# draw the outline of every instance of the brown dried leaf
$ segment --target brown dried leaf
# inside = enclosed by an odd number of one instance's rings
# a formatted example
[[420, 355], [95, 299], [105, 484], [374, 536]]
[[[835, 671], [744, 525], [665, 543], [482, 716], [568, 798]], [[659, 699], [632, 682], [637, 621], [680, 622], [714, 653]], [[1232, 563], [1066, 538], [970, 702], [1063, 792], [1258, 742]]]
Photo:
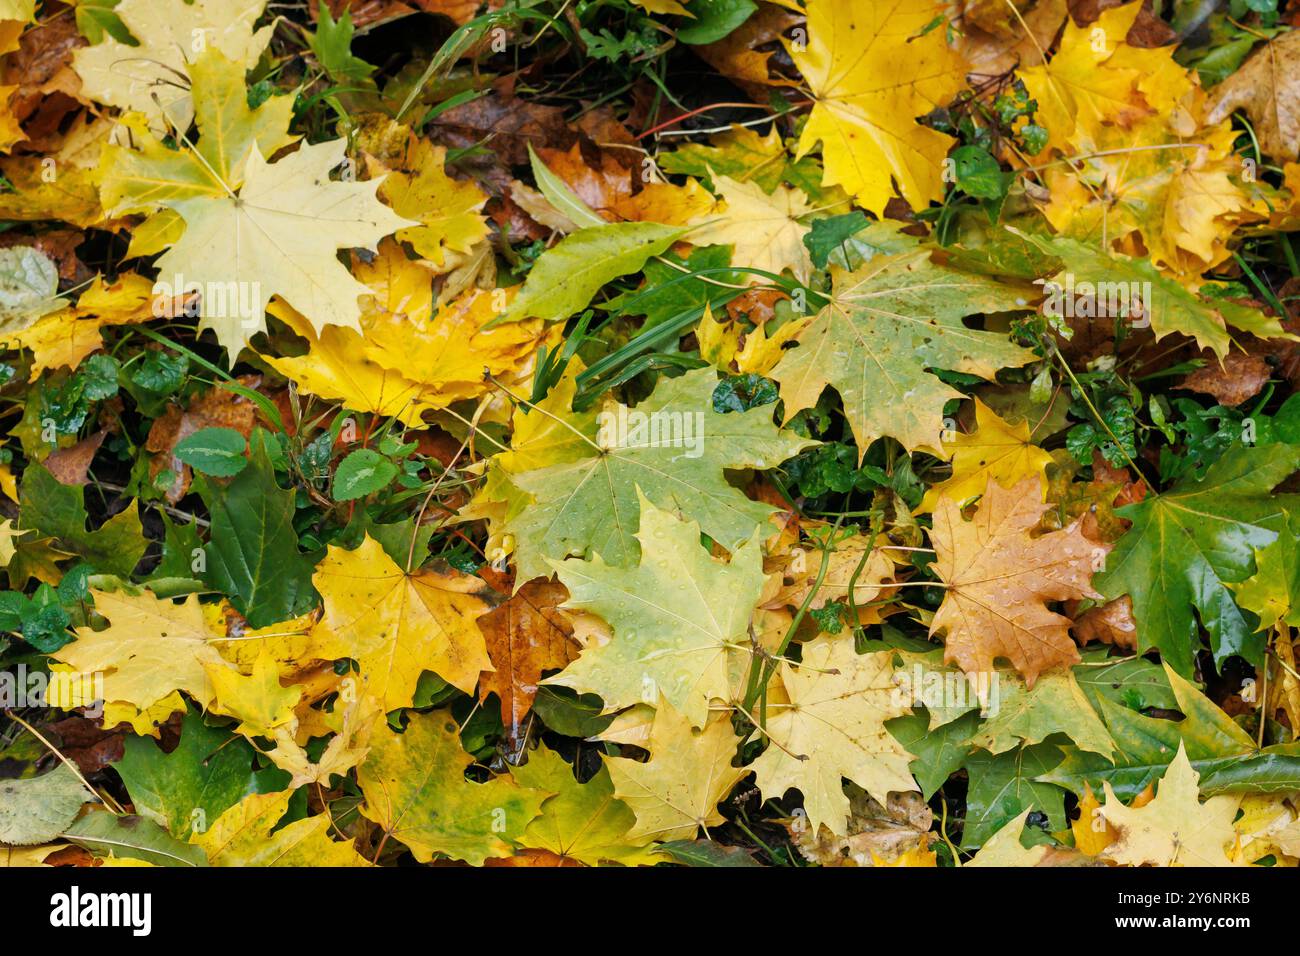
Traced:
[[509, 600], [477, 620], [495, 671], [483, 671], [479, 683], [479, 695], [481, 702], [491, 693], [497, 694], [507, 735], [516, 745], [522, 738], [524, 721], [536, 696], [543, 672], [561, 669], [577, 656], [577, 645], [572, 641], [573, 630], [567, 618], [557, 608], [570, 597], [564, 585], [552, 579], [538, 578], [526, 583]]
[[3, 69], [3, 84], [19, 86], [8, 104], [30, 139], [30, 148], [47, 151], [57, 138], [64, 118], [86, 101], [81, 95], [81, 80], [70, 66], [73, 50], [86, 45], [70, 12], [50, 16], [24, 33], [18, 50], [6, 56]]
[[1256, 49], [1238, 70], [1215, 88], [1206, 122], [1210, 124], [1221, 122], [1237, 109], [1243, 109], [1250, 117], [1261, 148], [1266, 155], [1278, 160], [1295, 160], [1300, 152], [1300, 32], [1286, 32]]
[[717, 42], [694, 47], [694, 51], [721, 74], [741, 84], [756, 84], [760, 86], [797, 86], [787, 78], [771, 75], [769, 65], [772, 56], [781, 49], [781, 39], [795, 25], [804, 19], [790, 11], [771, 4], [765, 4], [739, 27]]
[[486, 147], [487, 154], [467, 157], [463, 165], [474, 168], [499, 189], [509, 183], [509, 167], [528, 164], [527, 147], [568, 149], [578, 137], [567, 125], [561, 109], [514, 96], [502, 80], [491, 93], [445, 111], [434, 120], [432, 134], [433, 140], [453, 151], [479, 146]]
[[[1131, 599], [1128, 595], [1087, 611], [1075, 619], [1072, 632], [1077, 640], [1082, 644], [1096, 641], [1131, 650], [1136, 650], [1136, 623], [1133, 617]], [[1067, 612], [1073, 612], [1077, 602], [1068, 602], [1066, 608]]]
[[45, 466], [60, 483], [66, 485], [85, 485], [88, 481], [87, 472], [92, 461], [107, 434], [102, 428], [71, 446], [53, 451], [46, 459]]
[[[961, 50], [969, 65], [969, 73], [974, 77], [999, 76], [1021, 65], [1032, 66], [1041, 62], [1040, 51], [1049, 50], [1067, 15], [1066, 0], [1040, 0], [1036, 3], [1016, 3], [1020, 18], [1014, 15], [1005, 0], [966, 0], [963, 11]], [[1029, 29], [1028, 35], [1020, 23], [1021, 17]]]
[[1236, 406], [1257, 395], [1272, 375], [1272, 368], [1263, 356], [1254, 352], [1232, 351], [1223, 357], [1221, 365], [1214, 357], [1212, 353], [1205, 355], [1206, 365], [1182, 378], [1179, 387], [1213, 396], [1219, 403], [1228, 406]]
[[1069, 635], [1070, 619], [1047, 609], [1047, 602], [1102, 596], [1090, 586], [1092, 571], [1109, 547], [1089, 541], [1080, 530], [1078, 520], [1063, 530], [1032, 536], [1044, 511], [1053, 506], [1040, 503], [1036, 477], [1007, 490], [991, 481], [971, 520], [964, 520], [957, 503], [945, 497], [935, 506], [932, 539], [936, 551], [935, 572], [949, 589], [931, 624], [931, 633], [946, 632], [945, 662], [956, 663], [966, 672], [991, 671], [997, 658], [1007, 658], [1031, 687], [1040, 673], [1056, 666], [1076, 663], [1080, 657]]
[[575, 142], [568, 150], [540, 149], [538, 155], [552, 172], [562, 179], [584, 203], [607, 220], [616, 221], [621, 218], [616, 210], [620, 202], [632, 196], [633, 186], [630, 171], [605, 151], [600, 151], [598, 166], [584, 157], [580, 143]]
[[876, 861], [892, 862], [910, 854], [911, 865], [935, 865], [933, 855], [928, 850], [934, 816], [919, 792], [889, 792], [887, 805], [882, 805], [855, 784], [849, 783], [850, 810], [846, 836], [836, 836], [827, 826], [820, 826], [814, 834], [806, 816], [798, 816], [786, 825], [793, 843], [805, 860], [825, 866], [854, 867], [878, 865]]
[[[192, 474], [190, 467], [171, 454], [178, 442], [194, 432], [207, 427], [229, 427], [249, 438], [257, 416], [256, 406], [249, 400], [227, 389], [215, 387], [196, 397], [185, 411], [174, 404], [152, 424], [144, 449], [154, 453], [150, 465], [150, 478], [155, 477], [164, 470], [170, 470], [178, 476], [166, 493], [166, 499], [174, 505], [188, 492]], [[237, 382], [252, 390], [260, 384], [262, 378], [256, 374], [238, 377]]]

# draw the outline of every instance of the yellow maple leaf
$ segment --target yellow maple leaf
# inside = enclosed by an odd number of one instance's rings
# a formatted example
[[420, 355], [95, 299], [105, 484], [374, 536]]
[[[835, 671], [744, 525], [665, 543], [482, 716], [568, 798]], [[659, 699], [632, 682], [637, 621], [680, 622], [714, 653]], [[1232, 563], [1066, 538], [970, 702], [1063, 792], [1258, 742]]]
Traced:
[[610, 210], [624, 220], [686, 226], [691, 221], [707, 213], [714, 205], [713, 196], [694, 178], [689, 178], [680, 186], [665, 182], [651, 182], [633, 196], [617, 196]]
[[276, 294], [302, 313], [316, 330], [335, 324], [359, 330], [359, 297], [369, 292], [336, 258], [339, 248], [375, 249], [380, 239], [414, 222], [398, 216], [375, 198], [380, 181], [354, 182], [331, 180], [330, 175], [345, 159], [345, 139], [304, 145], [273, 163], [264, 158], [293, 139], [286, 134], [290, 96], [274, 97], [250, 111], [242, 69], [212, 47], [190, 65], [200, 138], [176, 151], [145, 132], [136, 113], [125, 121], [135, 127], [135, 148], [106, 146], [103, 201], [112, 216], [146, 211], [185, 223], [179, 238], [168, 232], [170, 247], [155, 263], [161, 278], [177, 295], [196, 288], [204, 301], [200, 327], [214, 330], [232, 366], [246, 343], [265, 326], [266, 306]]
[[715, 714], [702, 730], [694, 730], [689, 720], [661, 699], [656, 711], [649, 741], [650, 759], [644, 763], [627, 758], [605, 758], [617, 797], [631, 807], [636, 816], [636, 825], [625, 834], [628, 841], [646, 837], [661, 841], [694, 838], [698, 829], [717, 825], [724, 821], [717, 804], [750, 770], [731, 765], [740, 741], [734, 734], [728, 714]]
[[1028, 849], [1023, 846], [1020, 838], [1031, 810], [1027, 809], [1011, 820], [994, 834], [965, 866], [970, 867], [1035, 867], [1041, 865], [1049, 850], [1047, 846], [1039, 845]]
[[203, 605], [203, 611], [213, 635], [210, 639], [223, 658], [245, 673], [250, 672], [265, 652], [277, 664], [281, 678], [290, 679], [317, 662], [333, 660], [345, 655], [343, 650], [334, 641], [320, 639], [329, 636], [312, 628], [320, 614], [315, 610], [299, 617], [275, 623], [262, 628], [251, 628], [228, 602]]
[[715, 318], [710, 304], [706, 303], [705, 310], [695, 331], [701, 357], [718, 369], [726, 370], [734, 358], [740, 344], [740, 327], [729, 319], [721, 322]]
[[1170, 127], [1168, 114], [1158, 114], [1126, 127], [1107, 123], [1095, 129], [1080, 127], [1070, 139], [1072, 151], [1081, 158], [1046, 171], [1045, 182], [1052, 195], [1043, 210], [1057, 232], [1122, 251], [1138, 237], [1141, 243], [1134, 251], [1146, 251], [1155, 264], [1189, 284], [1198, 283], [1201, 274], [1230, 258], [1229, 241], [1240, 224], [1264, 219], [1268, 210], [1264, 197], [1241, 181], [1242, 162], [1233, 150], [1236, 134], [1228, 120], [1214, 126], [1193, 125], [1194, 142], [1182, 142], [1182, 136]]
[[1079, 817], [1071, 822], [1071, 828], [1074, 838], [1075, 847], [1088, 856], [1098, 856], [1115, 840], [1116, 832], [1106, 819], [1101, 809], [1101, 805], [1089, 785], [1084, 783], [1084, 792], [1079, 801]]
[[411, 134], [401, 156], [387, 168], [374, 160], [370, 161], [372, 174], [385, 174], [379, 193], [401, 217], [418, 221], [419, 225], [405, 227], [397, 232], [397, 238], [409, 242], [420, 256], [442, 265], [447, 250], [464, 253], [487, 235], [487, 224], [480, 211], [489, 198], [472, 182], [453, 179], [445, 171], [446, 149]]
[[308, 341], [310, 349], [306, 355], [296, 357], [263, 355], [264, 360], [307, 392], [328, 399], [342, 401], [348, 409], [396, 418], [407, 425], [421, 426], [423, 413], [437, 407], [421, 400], [422, 386], [397, 371], [388, 369], [365, 358], [366, 339], [356, 331], [342, 326], [328, 326], [317, 331], [306, 317], [281, 300], [273, 300], [268, 307], [269, 314], [284, 322], [295, 333]]
[[791, 320], [778, 327], [769, 337], [761, 324], [746, 335], [743, 346], [735, 357], [737, 368], [741, 373], [749, 373], [765, 375], [775, 367], [784, 355], [786, 345], [797, 340], [799, 335], [814, 321], [814, 315]]
[[920, 0], [883, 0], [866, 4], [855, 0], [809, 0], [806, 49], [791, 45], [791, 54], [813, 93], [816, 102], [799, 142], [798, 157], [803, 158], [820, 140], [825, 167], [824, 185], [840, 185], [865, 208], [880, 216], [893, 193], [890, 179], [914, 210], [943, 197], [943, 162], [954, 139], [916, 122], [917, 118], [947, 103], [964, 85], [965, 64], [948, 43], [942, 21], [944, 5]]
[[245, 70], [251, 69], [271, 39], [273, 24], [256, 31], [252, 27], [264, 11], [266, 0], [122, 0], [112, 10], [138, 43], [132, 46], [107, 35], [96, 45], [77, 48], [73, 53], [73, 68], [82, 81], [82, 93], [94, 101], [148, 116], [151, 128], [161, 137], [173, 129], [188, 130], [195, 112], [188, 81], [192, 64], [202, 52], [212, 47]]
[[29, 380], [34, 381], [47, 371], [64, 367], [75, 368], [90, 354], [104, 346], [100, 330], [106, 327], [156, 319], [152, 281], [134, 273], [126, 273], [110, 284], [101, 276], [96, 277], [74, 306], [69, 306], [46, 316], [21, 331], [9, 336], [5, 344], [12, 348], [30, 348], [34, 354]]
[[7, 152], [16, 144], [27, 138], [10, 102], [13, 96], [19, 89], [19, 85], [5, 85], [0, 87], [0, 152]]
[[407, 425], [420, 426], [425, 412], [441, 409], [457, 401], [481, 396], [494, 388], [485, 375], [508, 377], [525, 368], [548, 333], [539, 319], [485, 328], [513, 298], [515, 287], [488, 292], [476, 289], [435, 308], [430, 271], [419, 262], [407, 259], [398, 243], [385, 240], [373, 262], [357, 264], [356, 275], [371, 293], [362, 297], [360, 332], [332, 325], [317, 331], [303, 315], [281, 300], [273, 300], [267, 310], [309, 343], [309, 351], [303, 356], [264, 356], [265, 360], [307, 392], [343, 402], [349, 409], [395, 417]]
[[[726, 176], [716, 175], [715, 187], [722, 201], [721, 207], [694, 220], [688, 238], [694, 245], [729, 245], [733, 247], [732, 266], [755, 268], [777, 275], [788, 267], [800, 281], [806, 281], [812, 267], [811, 256], [802, 240], [812, 227], [799, 222], [799, 218], [812, 211], [803, 192], [795, 187], [779, 186], [769, 195], [755, 183], [735, 181]], [[759, 276], [747, 276], [747, 282], [765, 281]]]
[[191, 594], [180, 604], [153, 596], [152, 592], [114, 592], [91, 589], [95, 610], [109, 620], [107, 628], [98, 631], [89, 626], [76, 628], [77, 639], [54, 652], [54, 658], [71, 666], [80, 677], [88, 681], [102, 675], [104, 700], [125, 702], [143, 711], [175, 691], [184, 691], [204, 707], [212, 702], [213, 692], [206, 665], [227, 666], [210, 642], [212, 636], [196, 595]]
[[[29, 532], [25, 530], [20, 530], [15, 527], [12, 519], [4, 519], [0, 524], [0, 566], [6, 566], [16, 553], [14, 539]], [[17, 497], [15, 492], [11, 497], [16, 501]]]
[[0, 158], [0, 170], [13, 186], [13, 191], [0, 194], [0, 214], [3, 218], [24, 221], [59, 220], [83, 228], [101, 224], [104, 217], [99, 197], [102, 168], [99, 161], [102, 149], [115, 123], [106, 117], [85, 117], [73, 121], [57, 147], [44, 153], [27, 153]]
[[858, 655], [851, 639], [824, 635], [804, 645], [801, 664], [782, 663], [779, 674], [788, 703], [770, 704], [765, 728], [772, 745], [752, 764], [758, 786], [768, 798], [777, 799], [790, 787], [801, 789], [809, 825], [814, 834], [822, 824], [838, 835], [845, 836], [850, 802], [843, 790], [842, 778], [850, 779], [883, 804], [891, 791], [907, 792], [918, 789], [909, 770], [910, 754], [885, 728], [884, 721], [910, 713], [910, 706], [897, 691], [893, 678], [892, 651]]
[[975, 402], [976, 429], [968, 435], [956, 433], [942, 439], [943, 450], [952, 457], [953, 471], [950, 478], [930, 487], [915, 513], [925, 513], [933, 510], [942, 496], [961, 503], [983, 492], [992, 479], [1004, 487], [1016, 485], [1029, 476], [1039, 477], [1041, 489], [1039, 500], [1045, 500], [1047, 487], [1045, 469], [1053, 460], [1049, 453], [1031, 443], [1031, 430], [1027, 420], [1012, 426], [976, 397]]
[[385, 711], [410, 706], [421, 673], [427, 669], [468, 694], [474, 690], [480, 672], [494, 670], [475, 620], [489, 608], [486, 602], [475, 594], [483, 589], [483, 582], [472, 577], [423, 571], [407, 574], [390, 559], [378, 542], [369, 536], [353, 551], [331, 545], [312, 578], [322, 596], [324, 612], [318, 627], [330, 630], [360, 665], [366, 693], [382, 698]]
[[350, 842], [336, 842], [329, 837], [333, 826], [328, 812], [297, 820], [277, 829], [277, 825], [286, 813], [292, 792], [287, 790], [279, 793], [251, 794], [222, 813], [208, 830], [194, 835], [190, 841], [204, 850], [212, 866], [298, 867], [369, 866], [368, 862], [357, 853]]
[[210, 709], [214, 712], [234, 717], [242, 722], [236, 731], [248, 737], [269, 736], [274, 729], [294, 720], [294, 709], [301, 698], [301, 688], [295, 686], [285, 687], [280, 684], [279, 667], [271, 653], [264, 647], [255, 662], [251, 674], [246, 676], [224, 662], [204, 664], [215, 697]]
[[331, 775], [343, 775], [363, 761], [369, 751], [369, 742], [373, 729], [384, 713], [381, 702], [372, 695], [351, 693], [352, 700], [339, 705], [324, 720], [334, 735], [314, 762], [296, 740], [291, 727], [283, 726], [275, 729], [270, 735], [277, 745], [275, 749], [266, 752], [266, 756], [281, 769], [291, 773], [288, 789], [293, 789], [312, 782], [328, 787]]
[[1118, 830], [1118, 838], [1105, 849], [1105, 857], [1117, 863], [1132, 866], [1231, 866], [1225, 847], [1235, 842], [1233, 823], [1240, 801], [1237, 795], [1215, 796], [1203, 804], [1199, 800], [1199, 775], [1192, 767], [1181, 741], [1178, 752], [1158, 784], [1155, 798], [1141, 808], [1126, 807], [1115, 794], [1109, 782], [1104, 783], [1106, 799], [1101, 811], [1107, 822]]
[[1082, 28], [1068, 18], [1058, 49], [1050, 61], [1021, 69], [1016, 73], [1037, 103], [1037, 122], [1048, 130], [1048, 150], [1071, 153], [1071, 139], [1077, 125], [1096, 130], [1104, 120], [1126, 128], [1152, 111], [1136, 87], [1142, 73], [1128, 56], [1115, 56], [1125, 45], [1124, 40], [1141, 6], [1141, 2], [1105, 10], [1093, 24]]

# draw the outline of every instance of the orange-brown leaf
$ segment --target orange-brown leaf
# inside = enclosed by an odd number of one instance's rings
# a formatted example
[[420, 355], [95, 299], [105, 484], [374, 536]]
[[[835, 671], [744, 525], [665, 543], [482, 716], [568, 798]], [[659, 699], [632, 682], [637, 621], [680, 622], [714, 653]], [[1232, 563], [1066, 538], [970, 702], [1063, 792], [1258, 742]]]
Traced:
[[1098, 556], [1103, 556], [1109, 547], [1091, 542], [1081, 533], [1078, 521], [1061, 530], [1032, 536], [1046, 507], [1039, 501], [1037, 478], [1030, 478], [1007, 490], [991, 481], [972, 519], [964, 520], [957, 502], [942, 497], [935, 508], [932, 538], [936, 551], [935, 571], [949, 589], [931, 625], [931, 633], [946, 632], [946, 662], [955, 662], [966, 672], [993, 670], [995, 658], [1007, 658], [1031, 686], [1041, 671], [1079, 661], [1079, 654], [1069, 635], [1070, 619], [1048, 609], [1047, 602], [1100, 596], [1089, 584]]
[[499, 697], [503, 723], [511, 740], [518, 740], [522, 734], [523, 722], [533, 704], [543, 672], [561, 669], [576, 656], [576, 646], [572, 641], [572, 627], [557, 607], [569, 598], [565, 586], [554, 579], [537, 578], [526, 583], [507, 601], [477, 620], [495, 671], [483, 671], [479, 684], [480, 701], [493, 692]]

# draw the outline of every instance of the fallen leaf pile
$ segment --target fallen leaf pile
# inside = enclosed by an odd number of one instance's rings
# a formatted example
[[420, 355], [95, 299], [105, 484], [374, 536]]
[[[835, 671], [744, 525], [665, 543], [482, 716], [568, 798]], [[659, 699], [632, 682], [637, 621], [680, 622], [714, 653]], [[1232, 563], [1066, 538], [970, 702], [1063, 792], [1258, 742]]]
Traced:
[[1051, 0], [523, 0], [272, 4], [261, 0], [0, 0], [0, 823], [0, 860], [40, 866], [650, 866], [1300, 866], [1300, 308], [1300, 72], [1300, 3], [1277, 1], [1191, 5]]

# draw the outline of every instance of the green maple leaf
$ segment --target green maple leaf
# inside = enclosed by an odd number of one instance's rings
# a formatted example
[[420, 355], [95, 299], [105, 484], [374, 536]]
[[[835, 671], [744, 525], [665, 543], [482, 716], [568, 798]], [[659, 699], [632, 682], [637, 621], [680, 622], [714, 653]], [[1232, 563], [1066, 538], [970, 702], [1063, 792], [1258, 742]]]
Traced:
[[123, 756], [113, 766], [123, 781], [136, 811], [164, 826], [174, 836], [186, 840], [198, 822], [194, 810], [203, 810], [204, 828], [254, 789], [253, 748], [229, 731], [208, 727], [197, 712], [191, 710], [183, 718], [179, 743], [171, 753], [164, 753], [151, 738], [132, 736], [125, 737]]
[[84, 505], [84, 487], [61, 484], [43, 465], [32, 461], [25, 470], [20, 491], [20, 526], [55, 540], [70, 551], [84, 558], [99, 572], [128, 577], [145, 553], [146, 545], [137, 507], [129, 507], [115, 515], [94, 531], [86, 530], [88, 515]]
[[627, 834], [635, 826], [636, 818], [631, 808], [616, 797], [608, 769], [604, 765], [585, 783], [579, 784], [570, 765], [544, 745], [529, 754], [527, 764], [511, 768], [511, 774], [521, 785], [532, 790], [554, 792], [541, 806], [541, 814], [529, 824], [519, 842], [522, 847], [547, 850], [563, 858], [595, 866], [611, 861], [626, 865], [655, 864], [663, 859], [654, 849], [644, 846], [645, 839], [629, 840]]
[[1300, 538], [1300, 517], [1287, 514], [1282, 532], [1274, 542], [1254, 553], [1258, 571], [1245, 581], [1232, 585], [1238, 604], [1259, 616], [1262, 628], [1278, 625], [1300, 626], [1300, 551], [1295, 544]]
[[1021, 743], [1038, 744], [1057, 732], [1066, 734], [1082, 749], [1108, 756], [1114, 751], [1114, 745], [1104, 725], [1093, 709], [1070, 669], [1056, 669], [1040, 675], [1032, 688], [1027, 688], [1023, 680], [1012, 671], [998, 671], [997, 711], [990, 710], [990, 717], [981, 723], [970, 742], [995, 754], [1010, 750]]
[[978, 722], [978, 714], [971, 710], [956, 719], [932, 729], [929, 712], [922, 707], [912, 714], [885, 722], [886, 729], [915, 757], [908, 766], [925, 799], [929, 800], [944, 784], [952, 773], [960, 769], [972, 749], [970, 739]]
[[419, 862], [429, 862], [436, 852], [480, 866], [487, 857], [506, 857], [551, 793], [523, 788], [508, 777], [498, 777], [481, 784], [465, 779], [465, 771], [474, 761], [462, 748], [456, 723], [447, 712], [413, 713], [405, 732], [398, 734], [383, 725], [373, 739], [369, 753], [358, 769], [358, 781], [366, 801], [360, 812], [408, 847]]
[[759, 533], [733, 552], [729, 565], [715, 559], [699, 542], [700, 526], [658, 509], [642, 498], [638, 537], [642, 545], [639, 565], [628, 568], [613, 566], [598, 556], [589, 561], [572, 559], [551, 564], [571, 595], [565, 605], [598, 614], [613, 628], [613, 639], [603, 645], [587, 647], [579, 658], [546, 682], [600, 695], [608, 712], [644, 702], [657, 702], [660, 694], [696, 727], [704, 727], [711, 699], [729, 699], [728, 647], [747, 640], [750, 620], [764, 581]]
[[1294, 743], [1259, 749], [1250, 736], [1202, 692], [1165, 663], [1165, 671], [1183, 719], [1173, 720], [1149, 717], [1101, 697], [1099, 709], [1117, 749], [1113, 762], [1098, 754], [1066, 746], [1064, 760], [1037, 779], [1083, 794], [1085, 785], [1099, 794], [1107, 783], [1120, 798], [1131, 799], [1163, 775], [1181, 745], [1201, 779], [1200, 788], [1205, 795], [1228, 791], [1283, 792], [1300, 788], [1300, 745]]
[[[606, 408], [603, 420], [610, 425], [600, 445], [600, 415], [571, 415], [568, 422], [587, 439], [568, 442], [550, 458], [554, 463], [510, 476], [513, 483], [533, 499], [506, 523], [517, 540], [518, 582], [551, 573], [547, 560], [593, 553], [615, 567], [634, 565], [640, 552], [636, 534], [639, 524], [638, 490], [657, 507], [673, 510], [698, 522], [703, 532], [732, 552], [762, 525], [775, 508], [753, 501], [727, 482], [725, 469], [773, 468], [815, 442], [777, 429], [772, 423], [770, 406], [724, 415], [713, 411], [711, 397], [718, 378], [707, 367], [674, 379], [663, 378], [653, 394], [634, 409]], [[624, 411], [629, 422], [688, 423], [698, 439], [698, 457], [694, 448], [623, 430], [618, 424]]]
[[983, 845], [1010, 820], [1029, 809], [1046, 814], [1049, 832], [1063, 830], [1067, 824], [1064, 809], [1064, 792], [1056, 786], [1041, 781], [1043, 776], [1061, 761], [1061, 750], [1053, 744], [1042, 743], [995, 755], [978, 749], [964, 762], [970, 777], [965, 822], [961, 844], [964, 849], [973, 849]]
[[[1138, 290], [1156, 340], [1177, 331], [1194, 339], [1200, 347], [1213, 350], [1220, 357], [1226, 355], [1233, 341], [1228, 325], [1264, 338], [1289, 337], [1278, 321], [1255, 309], [1223, 300], [1215, 302], [1202, 299], [1175, 280], [1167, 277], [1148, 261], [1110, 253], [1069, 238], [1036, 236], [1009, 229], [1014, 234], [1032, 243], [1044, 252], [1061, 259], [1066, 268], [1055, 276], [1058, 286], [1064, 287], [1064, 275], [1071, 274], [1076, 295], [1082, 282], [1088, 282], [1101, 289], [1116, 289], [1121, 282], [1129, 291]], [[1098, 290], [1097, 301], [1107, 298]]]
[[1199, 642], [1197, 618], [1209, 633], [1215, 661], [1219, 664], [1234, 653], [1261, 665], [1264, 645], [1253, 620], [1236, 604], [1229, 585], [1246, 580], [1255, 569], [1255, 549], [1269, 545], [1277, 538], [1287, 509], [1297, 507], [1297, 496], [1271, 494], [1272, 489], [1300, 467], [1300, 449], [1288, 445], [1253, 447], [1234, 446], [1199, 479], [1185, 478], [1168, 491], [1116, 510], [1117, 514], [1134, 522], [1107, 558], [1106, 570], [1094, 576], [1093, 585], [1109, 599], [1130, 595], [1136, 620], [1139, 653], [1155, 648], [1180, 673], [1190, 676]]
[[789, 351], [771, 374], [780, 384], [787, 420], [798, 411], [814, 406], [827, 384], [838, 390], [861, 455], [875, 439], [888, 434], [911, 450], [924, 450], [945, 457], [940, 445], [945, 402], [966, 397], [937, 378], [931, 370], [951, 370], [992, 380], [999, 368], [1025, 365], [1037, 359], [1032, 351], [1012, 344], [1004, 334], [967, 328], [962, 319], [975, 314], [1026, 309], [1030, 291], [934, 263], [927, 250], [875, 258], [852, 273], [837, 273], [830, 302], [798, 337], [799, 347]]

